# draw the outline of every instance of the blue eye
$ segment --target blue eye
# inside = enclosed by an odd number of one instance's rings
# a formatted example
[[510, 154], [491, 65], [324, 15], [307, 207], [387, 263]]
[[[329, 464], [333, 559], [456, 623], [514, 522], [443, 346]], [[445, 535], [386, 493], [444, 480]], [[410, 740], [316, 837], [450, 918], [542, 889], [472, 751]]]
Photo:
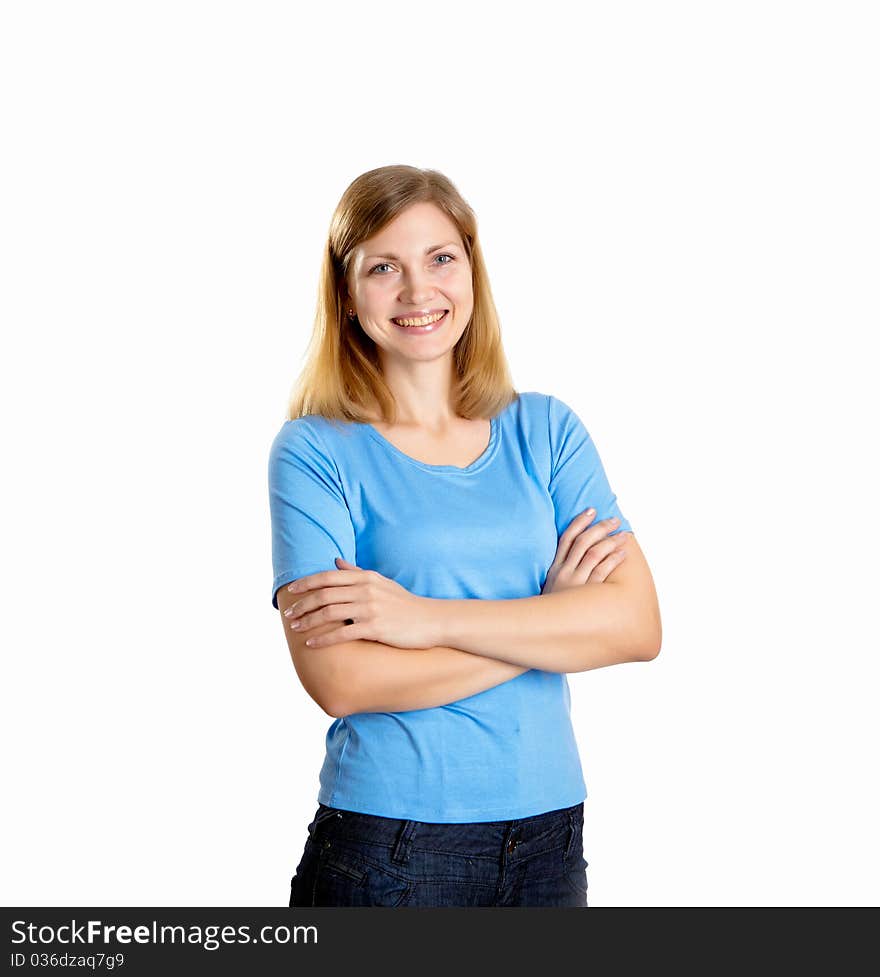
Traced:
[[[449, 262], [444, 262], [441, 264], [445, 265], [450, 263], [456, 260], [454, 256], [447, 253], [443, 253], [437, 256], [436, 260], [443, 257], [449, 258]], [[370, 270], [369, 274], [372, 274], [382, 267], [388, 267], [388, 262], [384, 262], [374, 266]]]

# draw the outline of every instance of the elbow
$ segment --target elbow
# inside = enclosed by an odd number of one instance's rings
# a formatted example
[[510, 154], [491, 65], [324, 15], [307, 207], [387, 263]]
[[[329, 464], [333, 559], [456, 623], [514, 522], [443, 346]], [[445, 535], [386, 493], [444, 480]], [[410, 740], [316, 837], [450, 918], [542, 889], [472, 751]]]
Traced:
[[657, 658], [660, 652], [660, 643], [658, 642], [648, 644], [644, 647], [638, 659], [640, 661], [651, 661]]
[[301, 683], [304, 689], [313, 702], [330, 718], [342, 718], [352, 712], [337, 694], [331, 683], [326, 681], [316, 682], [313, 676], [304, 676], [300, 674]]
[[347, 713], [341, 707], [341, 703], [327, 694], [326, 690], [319, 690], [312, 687], [305, 687], [305, 690], [314, 703], [329, 717], [334, 718], [339, 718]]
[[352, 714], [358, 710], [352, 708], [350, 703], [345, 702], [342, 698], [331, 698], [325, 700], [320, 706], [326, 714], [332, 718], [337, 719], [344, 718]]
[[638, 660], [643, 661], [650, 661], [656, 659], [660, 653], [662, 642], [662, 628], [659, 616], [652, 623], [650, 628], [645, 629], [642, 640], [639, 644], [640, 652]]
[[325, 691], [322, 703], [322, 708], [328, 716], [337, 719], [341, 719], [360, 711], [355, 699], [360, 697], [357, 693], [360, 688], [359, 681], [351, 672], [351, 659], [345, 663], [345, 669], [340, 669], [329, 683]]
[[338, 688], [325, 689], [320, 702], [318, 703], [322, 709], [329, 717], [337, 719], [351, 714], [352, 710], [339, 692]]
[[[336, 719], [350, 714], [354, 711], [351, 707], [351, 690], [357, 687], [357, 679], [352, 673], [353, 658], [346, 644], [339, 644], [317, 651], [303, 648], [300, 660], [302, 667], [301, 679], [311, 697], [327, 716]], [[316, 636], [332, 629], [332, 624], [315, 631]]]
[[662, 629], [659, 611], [637, 622], [631, 622], [627, 630], [625, 642], [621, 641], [618, 647], [623, 656], [623, 660], [629, 662], [641, 662], [652, 661], [658, 657], [662, 643]]
[[322, 698], [321, 707], [326, 714], [335, 719], [344, 718], [358, 711], [355, 707], [352, 697], [352, 690], [353, 684], [350, 676], [343, 682], [337, 674], [334, 681], [328, 682]]
[[328, 681], [328, 676], [319, 676], [320, 680], [316, 680], [315, 676], [301, 673], [300, 680], [303, 688], [312, 700], [328, 717], [339, 718], [347, 713], [343, 707], [344, 705], [332, 682]]
[[628, 663], [652, 661], [658, 656], [660, 648], [656, 643], [640, 642], [633, 641], [618, 651], [618, 661]]

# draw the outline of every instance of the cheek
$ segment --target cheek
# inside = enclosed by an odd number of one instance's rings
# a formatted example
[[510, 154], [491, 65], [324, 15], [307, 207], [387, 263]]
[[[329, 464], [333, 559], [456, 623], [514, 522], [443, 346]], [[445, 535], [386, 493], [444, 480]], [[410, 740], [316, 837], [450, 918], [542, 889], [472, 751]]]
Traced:
[[382, 280], [374, 279], [365, 285], [361, 291], [361, 296], [362, 304], [368, 307], [382, 305], [388, 302], [389, 297], [392, 293], [391, 282], [387, 279]]
[[469, 268], [465, 266], [452, 269], [442, 278], [443, 286], [462, 299], [472, 294], [473, 289], [471, 272]]
[[470, 281], [466, 280], [448, 289], [449, 294], [459, 309], [469, 311], [472, 309], [474, 298], [472, 286]]

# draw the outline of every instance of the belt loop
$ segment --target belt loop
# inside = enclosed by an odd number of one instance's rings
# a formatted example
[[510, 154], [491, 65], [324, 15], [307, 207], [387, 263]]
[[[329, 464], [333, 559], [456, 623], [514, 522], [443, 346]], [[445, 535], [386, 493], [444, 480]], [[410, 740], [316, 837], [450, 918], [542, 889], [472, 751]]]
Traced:
[[391, 856], [392, 861], [398, 863], [405, 863], [409, 860], [411, 844], [417, 828], [418, 822], [411, 820], [405, 820], [399, 834]]

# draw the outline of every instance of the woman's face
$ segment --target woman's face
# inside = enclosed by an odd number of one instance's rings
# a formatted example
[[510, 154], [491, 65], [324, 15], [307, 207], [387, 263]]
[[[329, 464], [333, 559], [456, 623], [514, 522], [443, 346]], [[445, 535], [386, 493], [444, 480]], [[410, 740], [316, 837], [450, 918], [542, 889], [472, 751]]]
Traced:
[[[456, 225], [434, 204], [420, 201], [406, 209], [379, 233], [357, 246], [352, 256], [348, 277], [349, 299], [344, 309], [354, 309], [361, 327], [386, 356], [409, 360], [432, 360], [451, 352], [470, 320], [473, 310], [473, 293], [471, 269]], [[423, 318], [422, 313], [430, 313], [432, 318], [446, 309], [446, 315], [438, 322], [414, 328], [396, 324], [393, 319], [400, 317]]]

